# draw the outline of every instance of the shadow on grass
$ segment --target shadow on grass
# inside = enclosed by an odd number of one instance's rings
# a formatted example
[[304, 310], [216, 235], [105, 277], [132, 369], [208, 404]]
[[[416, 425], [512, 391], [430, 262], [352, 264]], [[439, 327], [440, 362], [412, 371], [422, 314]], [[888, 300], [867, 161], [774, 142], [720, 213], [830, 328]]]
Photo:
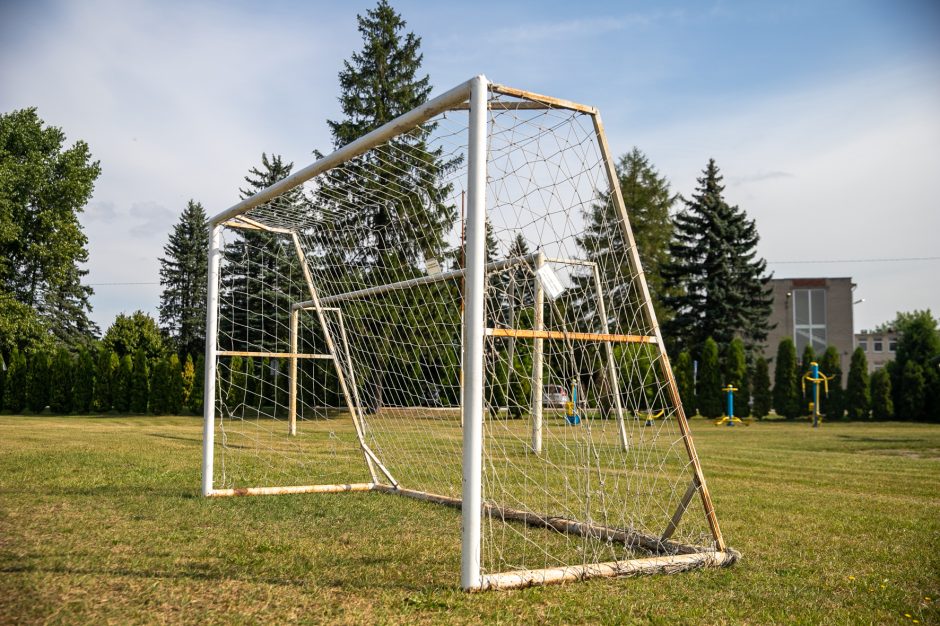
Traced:
[[881, 437], [861, 436], [840, 434], [836, 436], [843, 440], [864, 443], [918, 443], [923, 442], [923, 438], [908, 437], [910, 438], [900, 437]]

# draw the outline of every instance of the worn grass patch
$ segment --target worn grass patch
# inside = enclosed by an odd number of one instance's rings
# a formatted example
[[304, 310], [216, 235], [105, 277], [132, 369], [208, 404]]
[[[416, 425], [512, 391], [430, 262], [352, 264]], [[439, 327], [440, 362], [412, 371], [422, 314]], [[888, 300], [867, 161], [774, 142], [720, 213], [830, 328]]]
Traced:
[[470, 595], [458, 591], [460, 513], [452, 509], [374, 493], [357, 493], [206, 500], [198, 497], [202, 421], [195, 418], [1, 416], [0, 421], [0, 623], [173, 622], [198, 623], [306, 622], [449, 623], [833, 623], [940, 623], [940, 427], [911, 424], [826, 424], [815, 432], [805, 423], [761, 423], [733, 430], [694, 420], [693, 430], [725, 536], [744, 558], [730, 569]]

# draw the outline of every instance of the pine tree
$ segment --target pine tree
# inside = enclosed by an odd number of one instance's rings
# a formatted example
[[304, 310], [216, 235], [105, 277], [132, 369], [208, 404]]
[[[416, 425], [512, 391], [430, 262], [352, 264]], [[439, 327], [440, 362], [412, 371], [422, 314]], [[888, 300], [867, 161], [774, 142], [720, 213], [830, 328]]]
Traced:
[[186, 359], [182, 367], [180, 375], [180, 407], [179, 412], [182, 412], [184, 409], [191, 410], [191, 397], [194, 390], [195, 380], [195, 366], [191, 355], [187, 354]]
[[82, 348], [79, 352], [75, 365], [73, 389], [73, 411], [85, 415], [91, 411], [94, 403], [95, 379], [96, 374], [94, 358], [89, 350]]
[[837, 420], [842, 419], [844, 412], [844, 391], [842, 385], [843, 375], [838, 350], [833, 346], [828, 346], [820, 361], [820, 369], [823, 374], [831, 378], [828, 383], [829, 392], [824, 401], [822, 411], [828, 420]]
[[682, 351], [678, 356], [674, 370], [677, 386], [686, 416], [692, 416], [696, 414], [694, 367], [692, 358], [688, 351]]
[[750, 410], [750, 396], [748, 375], [744, 344], [740, 338], [735, 337], [726, 348], [722, 365], [723, 379], [723, 385], [731, 385], [738, 390], [735, 394], [735, 411], [737, 416], [744, 417], [748, 415]]
[[870, 391], [867, 359], [864, 352], [861, 348], [856, 348], [851, 359], [846, 392], [846, 407], [849, 420], [869, 419], [870, 397]]
[[[658, 321], [662, 323], [672, 317], [663, 302], [664, 285], [661, 270], [670, 261], [669, 246], [673, 233], [670, 211], [676, 200], [667, 180], [658, 173], [645, 154], [635, 147], [630, 152], [621, 156], [616, 165], [620, 188]], [[633, 284], [617, 285], [617, 280], [637, 274], [631, 267], [630, 254], [624, 235], [619, 209], [610, 197], [605, 197], [584, 210], [585, 229], [577, 241], [588, 259], [597, 263], [602, 282], [610, 292], [624, 293], [635, 299], [641, 298]], [[597, 305], [592, 275], [575, 278], [583, 300], [579, 304], [581, 316], [589, 320], [593, 312], [596, 318]], [[629, 315], [629, 307], [617, 307], [623, 318], [617, 321], [620, 328], [630, 329], [635, 323]]]
[[722, 178], [714, 160], [710, 158], [691, 201], [684, 200], [685, 206], [674, 218], [674, 237], [669, 249], [671, 261], [662, 267], [666, 292], [663, 303], [675, 311], [674, 319], [665, 326], [668, 335], [681, 348], [696, 351], [709, 336], [726, 345], [736, 336], [743, 337], [747, 354], [755, 355], [759, 353], [767, 336], [772, 302], [771, 289], [767, 286], [766, 261], [757, 257], [756, 248], [759, 238], [755, 225], [739, 207], [728, 205], [723, 198]]
[[26, 408], [28, 367], [25, 356], [18, 348], [14, 347], [11, 353], [9, 367], [4, 391], [3, 408], [15, 414], [21, 413]]
[[761, 419], [769, 415], [772, 405], [772, 397], [770, 385], [769, 369], [767, 360], [762, 357], [758, 357], [755, 362], [753, 378], [753, 401], [752, 414], [757, 418]]
[[206, 213], [200, 203], [190, 200], [164, 246], [164, 257], [160, 258], [160, 282], [163, 289], [159, 309], [161, 326], [174, 343], [177, 351], [184, 353], [205, 351], [206, 292], [207, 286], [207, 255], [209, 235]]
[[894, 418], [894, 409], [891, 391], [891, 379], [887, 371], [883, 368], [873, 372], [870, 379], [872, 418], [878, 420], [888, 420]]
[[801, 408], [801, 393], [797, 371], [797, 359], [795, 345], [791, 338], [784, 338], [779, 344], [776, 358], [773, 394], [773, 405], [778, 414], [791, 419], [799, 417]]
[[[806, 414], [811, 414], [810, 403], [814, 402], [814, 395], [812, 385], [808, 383], [803, 384], [803, 377], [811, 372], [811, 364], [816, 361], [816, 356], [812, 345], [808, 343], [805, 347], [800, 361], [798, 374], [801, 382], [801, 413]], [[820, 390], [820, 398], [824, 396], [822, 390]]]
[[133, 368], [130, 384], [130, 401], [129, 410], [133, 413], [145, 413], [148, 411], [150, 388], [149, 369], [147, 356], [143, 348], [139, 348], [134, 355]]
[[95, 382], [95, 409], [100, 412], [108, 412], [113, 408], [117, 374], [120, 366], [120, 360], [117, 354], [107, 348], [103, 344], [99, 346]]
[[45, 351], [37, 351], [30, 355], [28, 363], [26, 407], [33, 413], [41, 413], [49, 403], [49, 381], [50, 359]]
[[194, 414], [201, 415], [203, 412], [204, 398], [204, 389], [205, 373], [204, 356], [200, 353], [197, 357], [194, 368], [194, 372], [192, 390], [189, 396], [189, 408]]
[[699, 379], [696, 394], [700, 413], [707, 418], [716, 418], [722, 416], [722, 396], [721, 371], [719, 361], [719, 354], [717, 342], [709, 336], [703, 345]]
[[114, 381], [112, 387], [113, 399], [113, 406], [116, 411], [120, 413], [126, 413], [130, 411], [131, 405], [131, 395], [133, 372], [133, 362], [129, 354], [125, 354], [120, 360], [119, 366], [116, 371]]

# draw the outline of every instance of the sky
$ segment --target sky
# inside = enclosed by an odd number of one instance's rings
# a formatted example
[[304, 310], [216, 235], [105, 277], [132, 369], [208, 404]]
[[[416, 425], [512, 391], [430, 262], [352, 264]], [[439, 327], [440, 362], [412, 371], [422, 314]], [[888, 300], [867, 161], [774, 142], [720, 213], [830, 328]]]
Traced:
[[[437, 94], [481, 72], [494, 81], [599, 107], [615, 155], [639, 147], [678, 193], [690, 196], [708, 159], [715, 158], [726, 179], [725, 198], [755, 218], [761, 237], [759, 250], [776, 277], [851, 276], [857, 285], [854, 315], [856, 331], [893, 319], [896, 312], [928, 308], [940, 315], [940, 3], [927, 0], [748, 2], [424, 2], [393, 0], [393, 5], [422, 40], [423, 63]], [[103, 171], [81, 220], [89, 239], [88, 283], [94, 286], [92, 317], [104, 330], [118, 313], [142, 309], [157, 315], [159, 258], [174, 223], [189, 199], [198, 200], [211, 216], [236, 203], [243, 177], [264, 152], [278, 153], [301, 168], [331, 145], [326, 119], [341, 119], [337, 74], [346, 58], [362, 46], [355, 19], [375, 2], [29, 1], [0, 0], [0, 113], [35, 105], [46, 123], [63, 128], [70, 142], [86, 140]]]

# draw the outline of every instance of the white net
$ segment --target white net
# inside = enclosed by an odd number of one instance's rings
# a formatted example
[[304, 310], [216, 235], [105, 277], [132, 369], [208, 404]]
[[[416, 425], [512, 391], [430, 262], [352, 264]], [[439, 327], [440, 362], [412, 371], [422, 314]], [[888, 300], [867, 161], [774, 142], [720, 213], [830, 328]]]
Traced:
[[[216, 487], [220, 489], [378, 483], [458, 502], [461, 496], [462, 406], [463, 209], [467, 179], [468, 112], [452, 109], [226, 223], [221, 271], [218, 351]], [[685, 552], [687, 545], [711, 546], [713, 536], [697, 496], [665, 545], [659, 541], [696, 477], [670, 389], [668, 366], [655, 340], [645, 294], [610, 186], [592, 115], [562, 108], [524, 108], [514, 98], [492, 95], [487, 127], [487, 255], [483, 470], [482, 571], [488, 574], [628, 560], [659, 551]]]

